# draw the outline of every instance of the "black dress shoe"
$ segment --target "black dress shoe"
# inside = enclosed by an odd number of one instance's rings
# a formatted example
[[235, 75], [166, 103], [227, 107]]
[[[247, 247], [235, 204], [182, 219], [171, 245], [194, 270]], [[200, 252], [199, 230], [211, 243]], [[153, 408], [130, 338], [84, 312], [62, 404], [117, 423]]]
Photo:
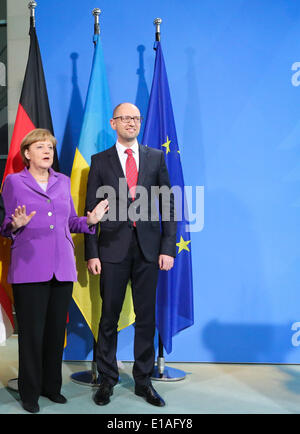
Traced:
[[136, 385], [135, 389], [135, 393], [136, 395], [144, 397], [148, 403], [152, 404], [152, 405], [161, 407], [165, 406], [165, 402], [161, 397], [155, 390], [151, 384], [147, 386], [138, 386]]
[[104, 381], [102, 382], [101, 382], [97, 391], [93, 399], [94, 399], [94, 402], [98, 405], [107, 405], [110, 401], [110, 397], [113, 393], [113, 385], [105, 381]]
[[43, 396], [56, 403], [63, 404], [64, 404], [68, 401], [67, 400], [63, 395], [59, 393], [53, 394], [42, 393], [42, 397]]
[[30, 403], [22, 402], [22, 405], [24, 409], [25, 410], [31, 413], [38, 413], [40, 409], [38, 404], [36, 403]]

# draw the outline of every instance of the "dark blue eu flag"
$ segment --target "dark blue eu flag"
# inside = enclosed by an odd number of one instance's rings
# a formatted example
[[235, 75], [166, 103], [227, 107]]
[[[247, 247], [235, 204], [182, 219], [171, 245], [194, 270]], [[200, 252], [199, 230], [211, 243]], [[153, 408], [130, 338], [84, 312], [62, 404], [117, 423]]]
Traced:
[[175, 334], [194, 324], [191, 248], [191, 240], [188, 225], [187, 209], [185, 205], [184, 182], [176, 131], [166, 69], [160, 42], [156, 41], [155, 45], [156, 55], [153, 79], [142, 143], [147, 146], [163, 150], [169, 173], [171, 185], [176, 188], [175, 203], [178, 218], [177, 233], [177, 254], [172, 271], [160, 271], [157, 292], [157, 309], [156, 314], [157, 328], [165, 349], [169, 354], [172, 350], [172, 339]]

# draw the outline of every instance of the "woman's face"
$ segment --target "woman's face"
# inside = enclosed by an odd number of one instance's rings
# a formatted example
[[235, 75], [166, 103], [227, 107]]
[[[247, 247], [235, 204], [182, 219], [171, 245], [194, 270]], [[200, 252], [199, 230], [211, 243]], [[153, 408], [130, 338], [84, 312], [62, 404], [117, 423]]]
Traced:
[[29, 147], [25, 152], [25, 157], [29, 160], [30, 168], [39, 169], [48, 169], [52, 166], [53, 162], [54, 152], [54, 147], [50, 140], [46, 139], [45, 140], [39, 141], [32, 143]]

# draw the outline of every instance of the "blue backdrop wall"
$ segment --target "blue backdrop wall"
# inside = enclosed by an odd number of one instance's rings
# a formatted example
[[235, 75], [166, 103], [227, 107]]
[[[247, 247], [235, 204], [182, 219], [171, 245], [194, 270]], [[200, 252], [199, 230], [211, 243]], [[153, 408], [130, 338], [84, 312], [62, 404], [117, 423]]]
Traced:
[[[162, 44], [168, 73], [186, 186], [204, 186], [204, 229], [192, 234], [195, 324], [174, 338], [172, 351], [166, 361], [300, 363], [298, 331], [300, 327], [300, 260], [299, 234], [300, 216], [300, 75], [300, 3], [293, 0], [155, 0], [150, 1], [98, 0], [46, 0], [37, 3], [37, 25], [55, 131], [63, 169], [67, 173], [71, 170], [72, 154], [78, 139], [93, 55], [93, 18], [90, 11], [99, 6], [103, 12], [100, 18], [102, 41], [113, 107], [121, 101], [137, 102], [145, 116], [151, 86], [155, 54], [153, 48], [155, 30], [152, 23], [155, 17], [162, 17]], [[73, 303], [65, 359], [91, 359], [92, 338]], [[131, 360], [133, 356], [132, 345], [133, 327], [120, 332], [118, 359]]]

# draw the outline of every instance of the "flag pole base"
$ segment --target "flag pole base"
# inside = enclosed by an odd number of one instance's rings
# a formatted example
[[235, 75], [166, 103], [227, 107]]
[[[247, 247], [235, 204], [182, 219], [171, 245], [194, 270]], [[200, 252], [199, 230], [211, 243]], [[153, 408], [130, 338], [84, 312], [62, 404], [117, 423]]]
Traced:
[[186, 377], [186, 373], [183, 371], [178, 369], [167, 367], [166, 366], [162, 374], [161, 372], [160, 372], [157, 366], [155, 366], [152, 374], [151, 379], [157, 381], [167, 381], [165, 382], [178, 381], [182, 380]]
[[75, 373], [70, 376], [71, 380], [76, 383], [79, 384], [92, 387], [98, 387], [100, 383], [100, 380], [98, 379], [97, 366], [95, 362], [92, 362], [92, 370], [82, 371]]
[[157, 366], [156, 364], [152, 373], [151, 379], [157, 381], [167, 381], [165, 382], [178, 381], [182, 380], [186, 377], [186, 373], [183, 371], [178, 369], [165, 366], [165, 361], [164, 357], [158, 357], [157, 360]]
[[8, 382], [7, 387], [12, 390], [18, 392], [18, 378], [13, 378], [15, 379], [10, 379]]
[[90, 370], [87, 371], [82, 371], [75, 373], [71, 375], [71, 380], [75, 383], [87, 386], [94, 387], [98, 387], [99, 385], [99, 381], [93, 377], [93, 372]]
[[[98, 375], [96, 362], [92, 362], [92, 368], [91, 370], [83, 371], [78, 372], [71, 375], [70, 377], [73, 382], [78, 384], [87, 386], [92, 387], [99, 387], [101, 380], [100, 376]], [[122, 368], [119, 364], [122, 364], [118, 360], [118, 365], [120, 369], [121, 368]], [[119, 382], [121, 381], [119, 377]]]

